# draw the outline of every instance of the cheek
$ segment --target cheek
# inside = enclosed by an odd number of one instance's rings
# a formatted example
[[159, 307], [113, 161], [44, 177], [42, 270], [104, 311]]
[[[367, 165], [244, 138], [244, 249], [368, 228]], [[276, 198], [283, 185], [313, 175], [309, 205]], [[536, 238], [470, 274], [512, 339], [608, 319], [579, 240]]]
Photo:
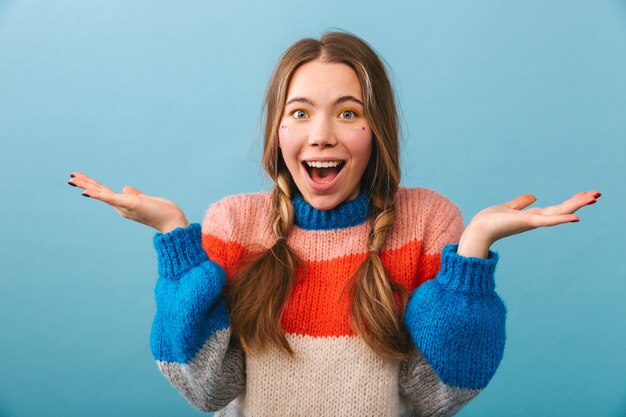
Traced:
[[284, 119], [279, 126], [278, 132], [280, 137], [284, 137], [286, 141], [287, 140], [292, 141], [301, 141], [307, 136], [308, 132], [308, 128], [307, 124], [301, 123], [295, 123], [291, 120], [287, 119]]
[[354, 160], [357, 165], [365, 169], [370, 158], [372, 146], [372, 135], [371, 130], [367, 127], [360, 126], [344, 131], [345, 144]]
[[279, 146], [283, 151], [283, 153], [289, 148], [292, 141], [292, 134], [289, 130], [287, 125], [281, 123], [280, 127], [278, 132]]
[[279, 142], [279, 146], [284, 159], [288, 166], [292, 166], [291, 165], [296, 157], [297, 158], [300, 147], [299, 144], [300, 143], [299, 136], [296, 132], [287, 125], [282, 123], [279, 128], [278, 136]]

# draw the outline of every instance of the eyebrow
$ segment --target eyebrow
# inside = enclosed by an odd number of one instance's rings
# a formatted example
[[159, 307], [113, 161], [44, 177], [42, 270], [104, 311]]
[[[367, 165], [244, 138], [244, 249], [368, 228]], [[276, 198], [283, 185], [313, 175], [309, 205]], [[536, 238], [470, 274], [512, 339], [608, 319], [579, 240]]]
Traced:
[[[362, 101], [351, 95], [345, 95], [347, 96], [342, 96], [336, 99], [332, 104], [335, 105], [346, 102], [351, 101], [355, 102], [363, 106]], [[305, 103], [315, 107], [315, 103], [311, 100], [305, 97], [295, 97], [286, 102], [285, 107], [295, 102]]]

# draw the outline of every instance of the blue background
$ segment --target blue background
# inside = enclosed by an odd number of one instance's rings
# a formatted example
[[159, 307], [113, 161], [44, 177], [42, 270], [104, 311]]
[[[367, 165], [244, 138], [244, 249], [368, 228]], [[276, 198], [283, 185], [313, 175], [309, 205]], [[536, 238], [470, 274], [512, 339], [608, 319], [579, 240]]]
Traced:
[[0, 416], [194, 416], [203, 414], [191, 408], [158, 371], [149, 353], [149, 332], [154, 310], [153, 290], [156, 277], [156, 259], [152, 243], [153, 230], [121, 218], [108, 205], [81, 197], [78, 189], [67, 186], [70, 171], [82, 171], [119, 190], [126, 184], [179, 203], [191, 221], [200, 221], [208, 205], [226, 195], [269, 188], [260, 168], [260, 108], [268, 77], [281, 52], [297, 39], [340, 27], [366, 39], [388, 62], [399, 100], [403, 130], [403, 185], [434, 188], [460, 206], [467, 222], [481, 209], [530, 192], [539, 198], [535, 206], [555, 205], [581, 190], [597, 189], [604, 193], [596, 205], [579, 210], [581, 221], [510, 237], [492, 246], [502, 255], [497, 272], [497, 289], [508, 305], [507, 344], [500, 370], [485, 391], [461, 412], [460, 416], [626, 416], [626, 266], [624, 262], [626, 129], [626, 0], [441, 1], [384, 2], [362, 1], [177, 1], [0, 1], [0, 185], [2, 198], [0, 232]]

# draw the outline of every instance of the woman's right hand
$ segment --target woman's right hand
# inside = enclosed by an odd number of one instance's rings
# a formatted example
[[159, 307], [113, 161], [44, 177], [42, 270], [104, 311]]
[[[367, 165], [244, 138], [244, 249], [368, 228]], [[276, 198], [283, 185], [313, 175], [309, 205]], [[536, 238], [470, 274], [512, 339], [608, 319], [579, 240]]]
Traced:
[[124, 187], [121, 194], [99, 183], [85, 174], [74, 171], [68, 184], [84, 189], [83, 195], [102, 201], [110, 205], [123, 217], [149, 226], [164, 234], [169, 232], [179, 227], [188, 227], [189, 223], [183, 211], [174, 203], [165, 199], [144, 194], [132, 187], [128, 186]]

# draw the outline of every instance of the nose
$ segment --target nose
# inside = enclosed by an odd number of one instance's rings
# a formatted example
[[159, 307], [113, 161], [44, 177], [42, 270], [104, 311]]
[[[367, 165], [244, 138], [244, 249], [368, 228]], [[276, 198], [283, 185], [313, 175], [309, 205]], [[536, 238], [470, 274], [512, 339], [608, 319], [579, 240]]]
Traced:
[[320, 117], [311, 124], [311, 128], [309, 136], [309, 145], [323, 148], [335, 146], [337, 141], [332, 123], [332, 121], [325, 117]]

